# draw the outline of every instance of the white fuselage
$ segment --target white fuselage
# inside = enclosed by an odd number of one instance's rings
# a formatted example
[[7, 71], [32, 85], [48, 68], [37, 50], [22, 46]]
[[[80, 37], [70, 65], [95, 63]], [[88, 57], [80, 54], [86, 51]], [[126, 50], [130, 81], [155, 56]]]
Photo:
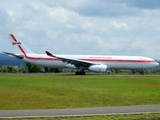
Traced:
[[[55, 55], [57, 56], [61, 56], [71, 58], [73, 58], [86, 61], [91, 62], [98, 64], [103, 64], [107, 65], [107, 68], [114, 69], [137, 69], [135, 70], [142, 69], [146, 69], [155, 67], [159, 65], [155, 60], [147, 57], [135, 56], [114, 56], [108, 55], [110, 56], [98, 55]], [[28, 62], [39, 65], [46, 67], [59, 68], [77, 68], [74, 65], [66, 63], [61, 61], [61, 59], [56, 58], [48, 56], [44, 54], [26, 54], [23, 60], [26, 62]]]
[[4, 52], [5, 53], [17, 58], [18, 58], [30, 63], [40, 65], [45, 67], [58, 68], [73, 68], [77, 69], [76, 74], [77, 75], [85, 75], [85, 71], [83, 70], [89, 70], [95, 72], [105, 72], [108, 68], [111, 69], [126, 69], [141, 70], [141, 74], [145, 74], [144, 73], [143, 69], [146, 69], [155, 67], [159, 65], [155, 60], [150, 58], [139, 56], [117, 56], [107, 55], [109, 56], [103, 55], [57, 55], [53, 54], [48, 51], [44, 51], [47, 53], [45, 54], [36, 54], [27, 48], [22, 42], [17, 40], [12, 33], [11, 35], [10, 33], [11, 43], [14, 50], [14, 53]]

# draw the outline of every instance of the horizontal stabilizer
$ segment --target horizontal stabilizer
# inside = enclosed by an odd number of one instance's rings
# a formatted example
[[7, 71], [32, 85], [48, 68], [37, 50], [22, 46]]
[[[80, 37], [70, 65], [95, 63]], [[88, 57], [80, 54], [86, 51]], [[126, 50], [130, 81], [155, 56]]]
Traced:
[[6, 52], [3, 51], [3, 53], [10, 55], [19, 59], [23, 59], [25, 57], [22, 55], [16, 55], [12, 53]]

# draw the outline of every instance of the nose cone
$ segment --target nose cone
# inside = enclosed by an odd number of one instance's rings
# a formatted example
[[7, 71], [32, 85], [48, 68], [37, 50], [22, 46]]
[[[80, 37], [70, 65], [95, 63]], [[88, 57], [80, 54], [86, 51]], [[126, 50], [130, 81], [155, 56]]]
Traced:
[[160, 65], [160, 60], [155, 60], [155, 65], [158, 66]]

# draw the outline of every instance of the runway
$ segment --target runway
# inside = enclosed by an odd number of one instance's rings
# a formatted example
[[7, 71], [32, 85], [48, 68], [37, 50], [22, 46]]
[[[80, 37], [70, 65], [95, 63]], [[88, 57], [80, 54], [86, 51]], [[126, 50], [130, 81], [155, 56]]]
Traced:
[[159, 105], [155, 105], [137, 106], [129, 106], [111, 107], [106, 107], [92, 108], [88, 108], [64, 109], [60, 109], [42, 110], [1, 110], [0, 113], [0, 119], [7, 118], [43, 118], [60, 117], [77, 117], [92, 116], [96, 116], [113, 115], [119, 115], [136, 114], [140, 114], [151, 113], [155, 114], [156, 113], [160, 113], [160, 103]]
[[141, 76], [139, 77], [144, 76], [149, 76], [153, 77], [156, 76], [160, 76], [160, 74], [154, 74], [156, 75], [152, 74], [147, 74], [143, 75], [137, 74], [91, 74], [89, 73], [85, 75], [76, 75], [73, 73], [0, 73], [0, 76], [133, 76], [137, 77]]

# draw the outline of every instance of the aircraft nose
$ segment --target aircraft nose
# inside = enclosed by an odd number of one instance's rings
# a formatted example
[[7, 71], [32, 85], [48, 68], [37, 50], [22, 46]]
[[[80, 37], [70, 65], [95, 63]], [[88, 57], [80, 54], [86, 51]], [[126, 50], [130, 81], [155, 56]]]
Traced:
[[155, 60], [156, 64], [155, 62], [156, 66], [160, 65], [160, 61]]
[[157, 61], [157, 66], [159, 66], [159, 63]]

